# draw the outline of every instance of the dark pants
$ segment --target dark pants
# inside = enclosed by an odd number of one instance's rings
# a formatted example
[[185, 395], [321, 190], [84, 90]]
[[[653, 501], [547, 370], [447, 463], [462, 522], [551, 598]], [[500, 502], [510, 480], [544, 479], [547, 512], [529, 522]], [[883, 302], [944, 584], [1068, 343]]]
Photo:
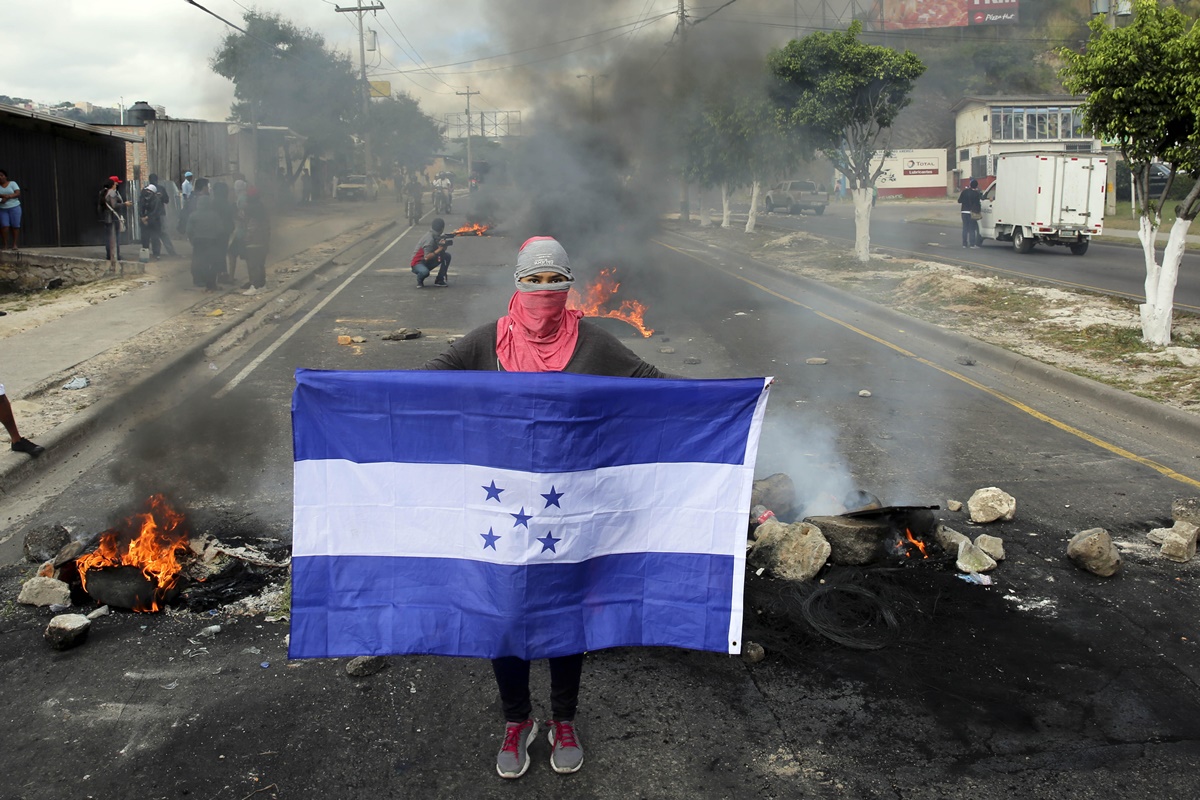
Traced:
[[972, 219], [970, 212], [961, 212], [963, 230], [962, 231], [962, 247], [980, 246], [980, 234], [977, 220]]
[[119, 221], [104, 222], [105, 233], [106, 261], [120, 260], [120, 238], [121, 234]]
[[260, 288], [265, 287], [266, 281], [265, 265], [267, 254], [267, 248], [263, 246], [248, 246], [243, 247], [243, 254], [247, 262], [248, 280], [253, 287]]
[[[532, 710], [529, 687], [530, 662], [516, 657], [492, 658], [492, 664], [499, 690], [506, 722], [522, 722], [530, 717]], [[576, 713], [584, 655], [580, 654], [548, 659], [551, 683], [551, 708], [553, 721], [573, 721]]]
[[141, 248], [151, 248], [152, 256], [157, 259], [160, 255], [162, 246], [160, 221], [152, 220], [151, 222], [143, 224], [141, 230]]
[[431, 274], [432, 270], [440, 265], [436, 279], [436, 283], [445, 283], [449, 265], [451, 261], [451, 257], [449, 253], [444, 253], [431, 263], [420, 261], [412, 267], [412, 270], [417, 276], [418, 285], [423, 285], [425, 279]]
[[224, 269], [224, 260], [227, 243], [224, 238], [192, 238], [192, 256], [191, 269], [194, 285], [212, 289], [217, 289], [217, 274]]
[[173, 257], [178, 255], [175, 249], [166, 225], [162, 223], [166, 220], [160, 220], [159, 227], [159, 235], [163, 246], [169, 255]]

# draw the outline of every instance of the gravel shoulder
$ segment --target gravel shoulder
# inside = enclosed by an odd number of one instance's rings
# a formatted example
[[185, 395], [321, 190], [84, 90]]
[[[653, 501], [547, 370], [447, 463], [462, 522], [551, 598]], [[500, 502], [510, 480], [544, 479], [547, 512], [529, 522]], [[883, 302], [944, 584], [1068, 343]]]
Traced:
[[1013, 351], [1038, 361], [1181, 410], [1200, 412], [1200, 319], [1176, 312], [1172, 347], [1154, 348], [1141, 341], [1139, 311], [1133, 301], [979, 273], [937, 261], [901, 258], [876, 252], [866, 265], [854, 259], [846, 246], [807, 232], [783, 233], [762, 228], [750, 235], [739, 225], [726, 229], [692, 227], [686, 234], [707, 243], [733, 250], [748, 251], [752, 258], [782, 271], [825, 283], [905, 314]]

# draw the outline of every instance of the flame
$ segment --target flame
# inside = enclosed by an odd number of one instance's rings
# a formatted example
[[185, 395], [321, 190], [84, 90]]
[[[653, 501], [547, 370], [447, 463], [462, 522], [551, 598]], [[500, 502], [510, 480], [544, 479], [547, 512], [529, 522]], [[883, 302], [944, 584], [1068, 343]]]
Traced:
[[150, 608], [135, 608], [134, 611], [157, 611], [162, 607], [158, 604], [175, 585], [182, 566], [178, 557], [189, 552], [189, 534], [184, 515], [172, 508], [162, 494], [156, 494], [147, 499], [145, 511], [131, 516], [121, 526], [103, 532], [96, 550], [75, 560], [85, 592], [87, 588], [87, 572], [92, 569], [130, 565], [139, 567], [148, 580], [157, 585]]
[[620, 284], [615, 278], [616, 268], [606, 268], [601, 270], [600, 275], [596, 282], [586, 287], [582, 295], [574, 289], [569, 291], [568, 308], [583, 311], [586, 316], [615, 318], [624, 321], [637, 329], [645, 339], [653, 335], [654, 330], [645, 325], [644, 317], [647, 307], [641, 302], [629, 299], [623, 300], [616, 309], [603, 308], [618, 291]]
[[914, 537], [909, 529], [905, 528], [903, 540], [898, 537], [894, 549], [897, 554], [904, 553], [905, 557], [911, 558], [913, 553], [913, 548], [920, 552], [923, 559], [928, 559], [929, 555], [927, 551], [926, 546], [922, 541]]
[[457, 235], [473, 235], [482, 236], [488, 231], [491, 226], [483, 224], [473, 223], [475, 224], [466, 224], [462, 226], [454, 232]]

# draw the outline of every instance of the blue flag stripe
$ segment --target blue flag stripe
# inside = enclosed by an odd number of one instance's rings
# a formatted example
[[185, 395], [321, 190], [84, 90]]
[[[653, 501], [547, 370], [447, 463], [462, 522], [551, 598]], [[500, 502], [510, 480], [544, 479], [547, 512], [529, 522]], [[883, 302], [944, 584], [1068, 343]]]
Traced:
[[449, 559], [314, 556], [294, 558], [290, 658], [345, 657], [364, 655], [429, 654], [482, 657], [515, 656], [526, 659], [551, 657], [621, 646], [652, 645], [737, 653], [742, 643], [731, 639], [731, 618], [736, 615], [739, 629], [741, 609], [732, 607], [736, 559], [728, 556], [638, 553], [604, 556], [580, 563], [513, 566]]
[[699, 381], [631, 379], [561, 373], [521, 373], [448, 371], [342, 372], [299, 370], [293, 401], [294, 451], [296, 461], [340, 459], [361, 463], [392, 462], [447, 464], [462, 463], [529, 472], [559, 472], [652, 462], [746, 463], [748, 439], [765, 386], [762, 378]]

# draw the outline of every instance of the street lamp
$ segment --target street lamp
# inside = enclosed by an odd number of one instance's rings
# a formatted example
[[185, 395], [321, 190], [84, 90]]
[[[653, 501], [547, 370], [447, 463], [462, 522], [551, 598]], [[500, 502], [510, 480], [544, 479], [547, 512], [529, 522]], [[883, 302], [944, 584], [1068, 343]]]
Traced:
[[596, 119], [596, 109], [595, 86], [595, 82], [597, 78], [609, 78], [607, 74], [592, 75], [586, 74], [580, 74], [576, 76], [579, 79], [589, 79], [591, 83], [591, 117], [594, 122]]

